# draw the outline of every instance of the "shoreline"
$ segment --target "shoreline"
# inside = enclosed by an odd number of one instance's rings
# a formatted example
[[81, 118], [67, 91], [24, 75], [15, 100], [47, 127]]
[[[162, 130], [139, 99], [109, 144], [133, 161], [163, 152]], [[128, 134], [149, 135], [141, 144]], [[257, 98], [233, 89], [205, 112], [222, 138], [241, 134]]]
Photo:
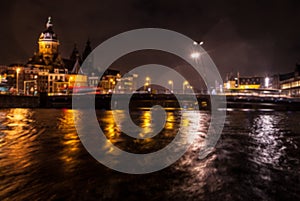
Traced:
[[[133, 94], [130, 100], [129, 108], [133, 109], [150, 108], [155, 105], [160, 105], [165, 108], [174, 109], [178, 109], [182, 108], [186, 109], [191, 109], [210, 110], [210, 95], [197, 95], [197, 102], [195, 102], [191, 95], [176, 94], [176, 96], [172, 94]], [[280, 111], [300, 111], [300, 99], [284, 98], [245, 96], [226, 96], [226, 101], [227, 109], [241, 109], [258, 110], [262, 109]], [[65, 95], [49, 96], [46, 94], [40, 94], [40, 96], [28, 96], [6, 95], [0, 95], [0, 109], [5, 108], [65, 108], [72, 109], [72, 95]], [[111, 109], [111, 94], [104, 94], [102, 95], [76, 95], [76, 98], [85, 99], [95, 99], [95, 109]], [[128, 95], [122, 94], [117, 94], [117, 99], [120, 103], [128, 97]], [[224, 101], [224, 96], [218, 96], [214, 95], [213, 98], [219, 98], [219, 100]], [[177, 100], [178, 96], [183, 107], [181, 107]], [[122, 109], [122, 105], [119, 109]]]

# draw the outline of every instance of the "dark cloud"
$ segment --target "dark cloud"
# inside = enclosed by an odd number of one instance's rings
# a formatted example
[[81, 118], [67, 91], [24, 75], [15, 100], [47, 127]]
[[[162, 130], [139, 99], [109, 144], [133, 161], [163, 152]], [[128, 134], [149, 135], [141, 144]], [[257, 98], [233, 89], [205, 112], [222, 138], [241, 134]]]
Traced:
[[61, 51], [64, 57], [69, 56], [75, 41], [81, 51], [84, 47], [85, 41], [90, 38], [94, 47], [109, 38], [119, 33], [133, 29], [147, 27], [159, 27], [174, 30], [186, 35], [196, 40], [205, 40], [204, 47], [210, 54], [223, 75], [227, 72], [234, 71], [239, 71], [243, 74], [260, 75], [289, 71], [293, 70], [295, 64], [300, 58], [300, 31], [299, 27], [300, 15], [299, 9], [300, 5], [299, 1], [240, 1], [236, 0], [224, 1], [174, 0], [170, 1], [164, 0], [127, 0], [119, 1], [87, 0], [79, 2], [68, 0], [61, 1], [55, 0], [49, 1], [31, 0], [21, 1], [2, 1], [0, 16], [1, 25], [0, 42], [1, 47], [0, 54], [0, 63], [5, 64], [16, 62], [25, 62], [35, 49], [38, 36], [44, 28], [47, 16], [53, 16], [55, 32], [59, 35], [61, 43]]

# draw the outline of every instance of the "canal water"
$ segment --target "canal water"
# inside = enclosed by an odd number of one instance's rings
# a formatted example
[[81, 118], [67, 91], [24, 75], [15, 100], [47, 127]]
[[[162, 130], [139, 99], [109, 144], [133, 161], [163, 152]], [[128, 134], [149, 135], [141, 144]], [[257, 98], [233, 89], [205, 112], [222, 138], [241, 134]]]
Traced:
[[[211, 200], [215, 201], [234, 200], [300, 200], [300, 135], [300, 112], [250, 111], [228, 111], [223, 133], [214, 150], [205, 159], [199, 160], [198, 156], [205, 138], [210, 119], [210, 112], [180, 111], [168, 111], [165, 127], [154, 139], [140, 140], [132, 139], [125, 135], [114, 123], [111, 111], [96, 111], [99, 122], [107, 137], [115, 146], [134, 153], [148, 153], [162, 148], [172, 141], [179, 129], [183, 132], [192, 132], [195, 137], [195, 141], [189, 149], [177, 162], [166, 168], [157, 172], [141, 175], [133, 175], [116, 172], [98, 163], [85, 149], [78, 138], [73, 121], [73, 111], [61, 109], [0, 109], [0, 200], [138, 200], [161, 200]], [[132, 117], [136, 124], [146, 128], [151, 122], [151, 111], [144, 110], [132, 112]], [[114, 152], [114, 147], [100, 147], [105, 151]], [[184, 121], [183, 128], [179, 128], [180, 121]]]

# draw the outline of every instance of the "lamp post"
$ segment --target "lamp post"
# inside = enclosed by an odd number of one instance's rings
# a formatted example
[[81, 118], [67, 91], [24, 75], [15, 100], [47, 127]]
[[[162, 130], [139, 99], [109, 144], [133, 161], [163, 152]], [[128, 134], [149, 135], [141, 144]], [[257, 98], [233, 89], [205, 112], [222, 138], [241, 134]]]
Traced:
[[193, 91], [193, 86], [189, 85], [188, 88], [189, 90], [190, 88], [189, 93], [191, 93], [192, 95]]
[[20, 68], [17, 68], [16, 71], [16, 91], [18, 95], [19, 92], [19, 76]]
[[[149, 91], [150, 93], [151, 89], [150, 87], [151, 83], [151, 78], [147, 76], [145, 79], [146, 80], [145, 85], [145, 91]], [[149, 85], [149, 89], [148, 87]]]
[[189, 81], [184, 81], [183, 84], [183, 95], [185, 93], [185, 89], [186, 85], [190, 84], [187, 82]]
[[145, 81], [146, 79], [146, 82], [148, 82], [150, 86], [151, 82], [151, 78], [150, 77], [146, 77]]
[[169, 80], [168, 83], [171, 87], [171, 92], [173, 93], [174, 88], [174, 84], [172, 80]]
[[[199, 51], [199, 47], [196, 46], [201, 46], [205, 43], [202, 41], [199, 42], [195, 41], [193, 43], [194, 47], [195, 45], [194, 51], [190, 54], [192, 55], [190, 55], [192, 59], [194, 59], [197, 66], [199, 65], [199, 58], [201, 63], [201, 65], [200, 63], [202, 70], [203, 68], [203, 74], [204, 74], [202, 78], [206, 84], [206, 79], [205, 81], [206, 76], [206, 72], [202, 58], [202, 54], [201, 56], [202, 51], [202, 49], [200, 53]], [[193, 89], [192, 87], [191, 89]]]
[[[196, 58], [197, 59], [201, 56], [200, 52], [197, 51], [193, 51], [191, 54], [191, 58], [195, 59], [197, 62]], [[194, 41], [193, 44], [195, 46], [201, 45], [200, 46], [204, 44], [204, 42], [202, 41], [200, 42]]]

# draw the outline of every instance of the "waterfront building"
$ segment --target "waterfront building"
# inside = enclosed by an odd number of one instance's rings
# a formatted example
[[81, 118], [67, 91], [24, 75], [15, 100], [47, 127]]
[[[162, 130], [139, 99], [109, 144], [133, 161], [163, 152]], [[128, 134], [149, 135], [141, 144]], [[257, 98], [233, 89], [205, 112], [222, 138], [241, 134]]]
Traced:
[[90, 77], [89, 75], [88, 78], [88, 85], [91, 87], [98, 87], [99, 83], [100, 77], [95, 74], [96, 73], [91, 73]]
[[138, 75], [136, 74], [131, 75], [130, 73], [130, 75], [126, 75], [122, 77], [117, 79], [118, 86], [116, 90], [117, 90], [118, 93], [131, 93], [137, 89], [137, 81]]
[[8, 91], [7, 84], [7, 73], [6, 75], [7, 66], [0, 66], [0, 94], [4, 93]]
[[[1, 66], [0, 69], [0, 83], [1, 87], [0, 92], [3, 93], [15, 92], [16, 90], [16, 83], [17, 85], [16, 78], [16, 68], [21, 67], [21, 65], [19, 64], [13, 64], [9, 66]], [[21, 77], [20, 80], [22, 79]]]
[[[88, 77], [87, 75], [77, 74], [68, 74], [67, 73], [66, 78], [68, 82], [67, 84], [69, 91], [69, 92], [75, 88], [77, 87], [78, 88], [83, 88], [89, 86], [88, 83]], [[76, 80], [76, 84], [75, 82]]]
[[29, 67], [44, 68], [48, 69], [51, 74], [55, 69], [65, 69], [65, 65], [61, 56], [59, 52], [59, 47], [60, 43], [56, 34], [53, 30], [53, 24], [50, 16], [46, 24], [46, 30], [41, 33], [39, 38], [38, 41], [38, 51], [34, 53], [34, 55], [30, 58], [26, 65]]
[[[80, 82], [76, 85], [83, 86], [87, 86], [87, 76], [83, 74], [80, 68], [82, 63], [82, 59], [76, 45], [74, 45], [74, 48], [70, 56], [70, 58], [66, 59], [61, 57], [59, 50], [60, 43], [57, 35], [53, 30], [53, 25], [51, 17], [49, 17], [46, 26], [46, 30], [41, 33], [38, 40], [38, 51], [30, 58], [26, 65], [29, 68], [25, 71], [25, 75], [24, 86], [24, 90], [25, 94], [31, 94], [32, 88], [40, 92], [47, 92], [50, 94], [64, 93], [68, 93], [73, 90], [75, 79]], [[89, 40], [86, 49], [85, 47], [84, 54], [85, 56], [90, 53], [89, 50], [91, 49]], [[78, 74], [77, 78], [74, 77]]]
[[289, 73], [283, 74], [279, 74], [278, 77], [280, 88], [283, 94], [290, 96], [296, 97], [300, 97], [300, 64], [296, 64], [296, 67], [294, 71]]
[[112, 93], [114, 91], [117, 81], [117, 80], [121, 78], [120, 71], [117, 70], [107, 69], [104, 73], [101, 79], [99, 87], [102, 89], [102, 93]]
[[[101, 78], [99, 76], [100, 72], [99, 72], [93, 68], [93, 57], [89, 55], [92, 51], [90, 40], [87, 40], [86, 45], [81, 56], [75, 43], [72, 53], [69, 58], [63, 58], [60, 54], [60, 42], [57, 35], [54, 31], [51, 17], [49, 17], [46, 23], [46, 29], [40, 34], [37, 42], [38, 48], [30, 58], [26, 64], [13, 64], [7, 67], [2, 65], [0, 69], [1, 86], [5, 85], [14, 93], [29, 95], [35, 95], [39, 92], [45, 92], [49, 94], [66, 93], [72, 93], [74, 87], [83, 88], [89, 86], [101, 88], [103, 93], [111, 93], [113, 90], [117, 82], [121, 77], [120, 72], [115, 70], [106, 70]], [[85, 69], [80, 68], [84, 62]]]
[[37, 68], [26, 67], [25, 69], [24, 67], [24, 77], [23, 88], [24, 95], [36, 95], [38, 90], [37, 86], [38, 88], [39, 74], [40, 70]]
[[[25, 94], [28, 94], [27, 85], [32, 85], [36, 83], [35, 89], [40, 92], [44, 92], [53, 93], [57, 92], [58, 88], [60, 88], [60, 84], [66, 80], [66, 74], [68, 73], [68, 69], [63, 60], [60, 54], [59, 49], [60, 43], [57, 35], [53, 30], [53, 25], [51, 17], [49, 17], [46, 26], [46, 30], [41, 33], [38, 40], [38, 51], [34, 52], [33, 56], [29, 58], [29, 60], [26, 65], [30, 70], [25, 71], [30, 76], [26, 76], [26, 86], [24, 83], [25, 90]], [[35, 74], [38, 77], [34, 78]], [[29, 91], [32, 90], [29, 86]]]
[[254, 89], [258, 89], [265, 88], [264, 82], [265, 78], [264, 77], [254, 76], [240, 76], [238, 72], [236, 77], [231, 74], [230, 76], [227, 76], [226, 81], [224, 84], [224, 88], [227, 90], [241, 90]]

